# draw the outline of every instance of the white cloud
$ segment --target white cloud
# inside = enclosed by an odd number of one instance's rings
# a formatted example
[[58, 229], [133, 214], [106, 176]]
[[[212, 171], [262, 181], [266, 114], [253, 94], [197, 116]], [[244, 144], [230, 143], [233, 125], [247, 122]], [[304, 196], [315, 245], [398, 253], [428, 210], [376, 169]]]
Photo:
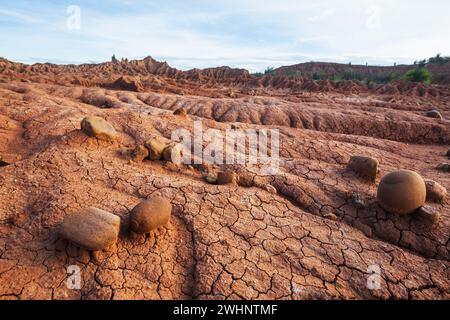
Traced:
[[[268, 66], [277, 66], [315, 60], [362, 63], [369, 62], [389, 64], [393, 61], [410, 62], [440, 53], [450, 55], [450, 20], [446, 17], [450, 9], [450, 3], [446, 0], [435, 0], [434, 6], [424, 6], [422, 1], [416, 0], [343, 0], [338, 2], [330, 0], [303, 1], [291, 0], [263, 1], [258, 0], [200, 1], [181, 7], [171, 2], [171, 7], [163, 7], [163, 3], [140, 1], [128, 1], [129, 10], [115, 11], [94, 9], [88, 4], [81, 4], [81, 30], [67, 31], [65, 7], [59, 11], [35, 6], [26, 12], [7, 7], [0, 9], [0, 14], [23, 21], [29, 20], [28, 30], [9, 28], [7, 32], [0, 33], [0, 56], [25, 60], [31, 57], [43, 57], [53, 61], [63, 60], [84, 62], [90, 60], [105, 61], [115, 54], [119, 57], [137, 58], [149, 55], [166, 60], [172, 65], [185, 68], [224, 65], [262, 70]], [[30, 22], [37, 19], [42, 21], [38, 24]]]
[[330, 9], [324, 10], [321, 14], [313, 16], [309, 18], [308, 17], [308, 21], [313, 22], [315, 22], [323, 20], [334, 15], [334, 10]]

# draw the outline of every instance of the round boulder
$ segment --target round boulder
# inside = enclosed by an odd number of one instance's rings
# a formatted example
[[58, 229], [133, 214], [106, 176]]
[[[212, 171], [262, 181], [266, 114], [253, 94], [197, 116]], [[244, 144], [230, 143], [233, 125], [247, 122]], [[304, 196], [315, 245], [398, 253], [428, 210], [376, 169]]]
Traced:
[[380, 205], [387, 211], [394, 214], [403, 215], [411, 214], [412, 213], [424, 205], [426, 197], [426, 187], [423, 178], [415, 172], [407, 170], [402, 170], [400, 171], [393, 172], [383, 177], [378, 187], [377, 198]]
[[378, 168], [379, 163], [377, 159], [371, 157], [359, 156], [353, 156], [350, 160], [348, 164], [348, 168], [363, 178], [368, 179], [375, 182], [377, 176]]
[[427, 197], [426, 195], [427, 200], [434, 201], [438, 201], [438, 202], [442, 201], [445, 197], [447, 193], [447, 191], [445, 187], [434, 181], [430, 180], [425, 180], [426, 189]]
[[143, 234], [148, 233], [162, 226], [167, 224], [170, 218], [172, 210], [172, 206], [170, 202], [166, 199], [161, 197], [154, 197], [150, 199], [142, 202], [135, 206], [131, 212], [130, 219], [130, 226], [132, 231], [139, 234]]
[[73, 214], [67, 215], [60, 226], [60, 235], [67, 240], [84, 248], [95, 251], [101, 250], [117, 242], [120, 229], [120, 218], [113, 214], [96, 208], [90, 207]]
[[427, 111], [426, 115], [427, 117], [439, 119], [443, 119], [442, 115], [441, 114], [438, 110], [430, 110], [428, 111]]
[[113, 126], [104, 119], [100, 117], [94, 116], [90, 116], [85, 118], [81, 121], [81, 130], [87, 135], [91, 137], [95, 137], [101, 140], [113, 141], [117, 138], [117, 133]]

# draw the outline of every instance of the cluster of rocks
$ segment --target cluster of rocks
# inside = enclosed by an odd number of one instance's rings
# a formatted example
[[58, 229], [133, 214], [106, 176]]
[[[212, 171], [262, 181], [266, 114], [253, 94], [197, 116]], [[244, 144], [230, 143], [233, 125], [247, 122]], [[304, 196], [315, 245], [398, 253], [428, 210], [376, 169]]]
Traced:
[[[97, 208], [92, 207], [83, 209], [78, 212], [68, 215], [64, 219], [59, 228], [59, 232], [61, 237], [79, 246], [89, 250], [97, 251], [102, 250], [116, 243], [119, 236], [121, 224], [121, 219], [117, 216], [109, 212]], [[172, 212], [172, 205], [167, 199], [160, 197], [154, 197], [140, 203], [132, 209], [129, 218], [129, 224], [131, 231], [140, 234], [146, 234], [168, 223]]]
[[161, 160], [168, 161], [178, 164], [182, 162], [183, 150], [182, 146], [162, 137], [157, 136], [147, 141], [142, 145], [137, 146], [132, 153], [132, 157], [133, 161], [142, 161], [146, 159], [153, 161]]
[[[161, 160], [170, 161], [178, 164], [181, 163], [183, 152], [182, 146], [162, 137], [158, 136], [147, 141], [142, 145], [136, 146], [130, 153], [131, 159], [136, 162], [140, 162], [146, 159], [153, 160], [151, 161]], [[117, 137], [117, 133], [113, 126], [104, 119], [96, 116], [90, 116], [85, 118], [81, 122], [81, 130], [88, 136], [107, 141], [114, 141]]]
[[205, 174], [204, 178], [207, 182], [211, 184], [224, 185], [232, 185], [237, 186], [239, 182], [239, 176], [234, 172], [225, 171], [215, 172], [212, 171]]
[[[380, 182], [377, 191], [377, 200], [381, 207], [392, 214], [405, 215], [416, 213], [433, 223], [439, 222], [439, 213], [432, 207], [425, 205], [426, 200], [437, 202], [442, 202], [448, 193], [445, 188], [437, 182], [430, 180], [424, 180], [418, 173], [408, 170], [400, 170], [388, 174], [383, 177]], [[378, 172], [379, 160], [369, 157], [359, 156], [355, 156], [350, 159], [347, 168], [363, 178], [375, 182]]]

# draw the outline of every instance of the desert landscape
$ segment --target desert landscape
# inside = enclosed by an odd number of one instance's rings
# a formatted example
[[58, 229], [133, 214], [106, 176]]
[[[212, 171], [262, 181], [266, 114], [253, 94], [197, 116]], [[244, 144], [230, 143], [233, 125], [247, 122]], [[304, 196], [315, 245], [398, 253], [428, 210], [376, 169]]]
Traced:
[[[83, 65], [25, 64], [0, 59], [0, 299], [256, 299], [450, 299], [450, 208], [447, 191], [450, 187], [450, 63], [429, 65], [430, 72], [439, 73], [438, 81], [428, 84], [395, 79], [381, 84], [330, 77], [348, 69], [349, 65], [309, 63], [269, 70], [264, 74], [252, 74], [246, 70], [223, 67], [182, 71], [149, 57], [141, 60], [116, 59], [114, 55], [110, 62]], [[260, 165], [185, 163], [173, 162], [173, 154], [182, 152], [170, 140], [174, 131], [181, 129], [193, 133], [195, 125], [200, 120], [204, 130], [214, 129], [225, 134], [226, 130], [279, 130], [279, 171], [270, 175], [264, 174]], [[353, 67], [364, 75], [397, 71], [402, 74], [416, 67], [412, 65], [384, 68], [364, 66]], [[82, 286], [76, 290], [67, 286], [68, 266], [78, 266]], [[374, 269], [380, 277], [376, 288], [367, 286]], [[163, 215], [155, 222], [145, 215], [148, 210]], [[202, 140], [200, 148], [206, 148], [207, 142]]]

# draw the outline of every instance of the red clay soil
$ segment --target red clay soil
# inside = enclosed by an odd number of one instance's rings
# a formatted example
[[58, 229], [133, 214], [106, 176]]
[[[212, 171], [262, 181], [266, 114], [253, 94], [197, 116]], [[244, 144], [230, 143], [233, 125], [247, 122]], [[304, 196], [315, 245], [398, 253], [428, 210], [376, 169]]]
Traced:
[[[141, 61], [126, 61], [84, 66], [26, 65], [0, 60], [0, 155], [5, 163], [0, 169], [0, 299], [450, 299], [450, 209], [448, 197], [441, 203], [426, 203], [441, 214], [438, 224], [430, 225], [415, 215], [397, 216], [384, 211], [376, 201], [377, 185], [384, 174], [400, 169], [410, 169], [450, 190], [450, 174], [436, 169], [437, 165], [450, 162], [446, 155], [450, 142], [449, 86], [421, 86], [398, 83], [372, 89], [353, 83], [332, 84], [327, 82], [293, 81], [285, 77], [256, 79], [244, 70], [222, 68], [182, 72], [148, 58]], [[133, 162], [122, 152], [156, 135], [169, 138], [174, 130], [184, 128], [192, 132], [194, 120], [203, 120], [203, 127], [225, 131], [230, 123], [242, 129], [280, 129], [280, 172], [271, 176], [261, 175], [258, 169], [241, 166], [215, 166], [216, 170], [232, 169], [242, 178], [239, 186], [209, 185], [202, 177], [206, 166], [180, 166], [160, 161]], [[57, 229], [65, 216], [90, 205], [111, 212], [122, 219], [122, 230], [117, 244], [103, 251], [91, 252], [77, 247], [60, 238]], [[139, 202], [154, 195], [169, 198], [174, 208], [169, 225], [147, 235], [138, 235], [129, 231], [128, 220], [131, 209]], [[80, 131], [80, 121], [87, 115], [101, 116], [114, 126], [120, 137], [115, 143], [88, 137]], [[375, 183], [367, 182], [345, 169], [349, 160], [354, 154], [378, 158], [380, 172]], [[81, 290], [69, 290], [66, 284], [69, 265], [79, 265], [82, 274]], [[367, 280], [372, 265], [381, 267], [380, 289], [368, 289]], [[444, 119], [427, 118], [424, 113], [431, 109], [439, 110]], [[182, 119], [171, 112], [181, 107], [187, 108], [188, 116]]]

